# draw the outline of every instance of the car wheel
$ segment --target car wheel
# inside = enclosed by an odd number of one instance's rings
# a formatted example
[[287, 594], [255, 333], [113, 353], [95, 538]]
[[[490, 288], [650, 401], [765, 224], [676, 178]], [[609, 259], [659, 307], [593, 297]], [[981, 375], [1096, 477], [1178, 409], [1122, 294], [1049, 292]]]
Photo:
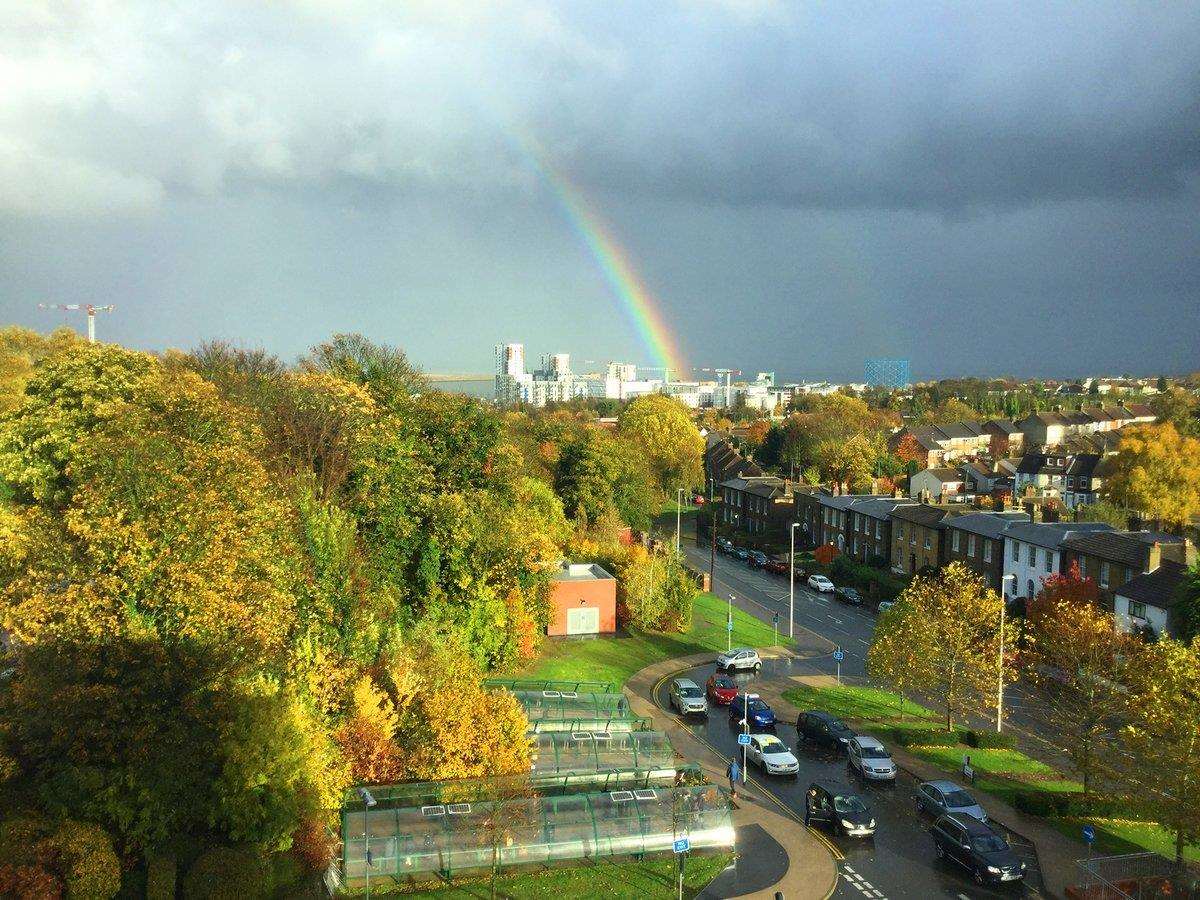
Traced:
[[941, 844], [935, 843], [935, 853], [936, 857], [940, 860], [944, 859], [946, 854], [944, 849]]
[[985, 880], [982, 869], [976, 868], [974, 871], [974, 879], [977, 884], [983, 885], [985, 882]]

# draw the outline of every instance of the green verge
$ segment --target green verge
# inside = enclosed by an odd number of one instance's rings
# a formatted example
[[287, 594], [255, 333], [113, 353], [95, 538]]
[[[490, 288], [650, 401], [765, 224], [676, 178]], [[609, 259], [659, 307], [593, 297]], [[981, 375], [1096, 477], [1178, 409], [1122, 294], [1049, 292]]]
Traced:
[[[674, 896], [676, 872], [674, 859], [660, 858], [638, 862], [602, 862], [527, 874], [501, 875], [496, 880], [496, 897], [508, 900], [535, 900], [570, 897], [602, 897], [620, 900], [638, 900], [642, 898]], [[694, 898], [733, 860], [732, 854], [696, 855], [687, 861], [684, 878], [684, 897]], [[424, 891], [406, 892], [404, 896], [438, 898], [442, 900], [463, 900], [492, 897], [490, 879], [486, 877], [461, 884]]]
[[[540, 657], [519, 673], [518, 677], [548, 680], [589, 681], [607, 681], [622, 686], [634, 672], [661, 660], [709, 651], [715, 652], [726, 649], [727, 640], [726, 631], [727, 602], [710, 593], [699, 595], [695, 603], [692, 628], [686, 633], [668, 634], [631, 630], [627, 635], [583, 640], [546, 641]], [[771, 626], [734, 607], [732, 646], [768, 647], [774, 643], [774, 631]]]
[[[969, 754], [977, 775], [975, 788], [1011, 804], [1017, 792], [1075, 792], [1083, 790], [1080, 782], [1064, 777], [1051, 767], [1016, 750], [972, 748], [962, 744], [946, 747], [925, 746], [915, 743], [904, 748], [907, 753], [934, 765], [951, 775], [960, 775], [963, 754]], [[802, 685], [783, 692], [786, 700], [801, 709], [819, 708], [830, 712], [887, 741], [893, 728], [902, 728], [909, 732], [927, 729], [933, 734], [943, 730], [943, 720], [939, 714], [910, 700], [903, 700], [904, 716], [899, 715], [902, 699], [897, 693], [876, 688], [855, 686], [817, 687]], [[1174, 840], [1170, 833], [1155, 824], [1093, 817], [1086, 819], [1050, 817], [1045, 820], [1062, 834], [1079, 841], [1083, 824], [1093, 824], [1097, 835], [1095, 852], [1109, 854], [1153, 851], [1170, 858], [1174, 857]], [[1185, 850], [1185, 858], [1200, 861], [1200, 848], [1190, 847]]]

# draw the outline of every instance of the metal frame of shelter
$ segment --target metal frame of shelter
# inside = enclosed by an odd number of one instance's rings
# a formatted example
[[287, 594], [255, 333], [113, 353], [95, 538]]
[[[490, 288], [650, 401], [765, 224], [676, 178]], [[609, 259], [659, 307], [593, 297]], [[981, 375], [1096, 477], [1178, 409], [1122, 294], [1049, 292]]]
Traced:
[[624, 694], [613, 692], [602, 693], [567, 691], [545, 689], [541, 690], [516, 690], [510, 692], [524, 710], [530, 722], [537, 720], [565, 720], [622, 718], [629, 715], [629, 703]]
[[670, 852], [676, 838], [688, 837], [692, 850], [733, 848], [735, 837], [728, 795], [715, 785], [689, 787], [650, 788], [552, 796], [525, 796], [488, 801], [463, 801], [407, 807], [345, 808], [342, 817], [342, 881], [350, 889], [364, 884], [369, 874], [372, 885], [439, 876], [447, 878], [472, 870], [501, 870], [526, 866], [546, 866], [580, 860]]
[[539, 691], [552, 690], [582, 693], [618, 693], [617, 686], [610, 682], [525, 679], [513, 679], [492, 678], [483, 680], [486, 687], [502, 688], [509, 691]]
[[661, 732], [620, 732], [564, 731], [535, 734], [531, 739], [533, 746], [531, 777], [536, 783], [541, 779], [574, 776], [584, 779], [606, 773], [645, 772], [663, 779], [674, 779], [676, 771], [674, 752], [667, 736]]
[[530, 735], [551, 732], [573, 732], [584, 731], [612, 733], [649, 731], [653, 728], [650, 718], [628, 715], [605, 717], [590, 717], [571, 719], [530, 719], [527, 731]]

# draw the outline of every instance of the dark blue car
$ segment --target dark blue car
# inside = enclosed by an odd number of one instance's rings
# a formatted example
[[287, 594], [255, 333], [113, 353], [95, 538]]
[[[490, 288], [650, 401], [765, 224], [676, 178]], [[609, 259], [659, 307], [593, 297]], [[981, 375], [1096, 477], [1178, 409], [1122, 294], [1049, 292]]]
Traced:
[[729, 707], [731, 720], [740, 724], [742, 719], [746, 717], [748, 712], [750, 727], [769, 728], [774, 727], [776, 720], [773, 710], [755, 694], [739, 694], [731, 702]]

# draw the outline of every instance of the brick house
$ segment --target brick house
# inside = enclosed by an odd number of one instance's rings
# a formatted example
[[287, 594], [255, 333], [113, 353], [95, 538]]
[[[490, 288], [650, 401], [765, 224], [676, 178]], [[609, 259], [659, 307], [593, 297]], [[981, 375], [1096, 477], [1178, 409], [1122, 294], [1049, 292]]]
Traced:
[[925, 568], [939, 568], [943, 561], [942, 555], [943, 521], [952, 514], [949, 509], [921, 503], [897, 506], [892, 513], [892, 536], [890, 562], [893, 571], [907, 575], [913, 575]]
[[797, 523], [796, 536], [796, 547], [804, 549], [813, 549], [821, 543], [823, 507], [821, 501], [821, 497], [832, 496], [825, 488], [806, 486], [795, 486], [793, 493], [793, 520]]
[[720, 484], [722, 505], [721, 521], [725, 524], [756, 535], [776, 535], [785, 531], [792, 519], [794, 506], [790, 481], [772, 476], [736, 477]]
[[859, 561], [870, 563], [878, 558], [890, 563], [892, 542], [892, 513], [899, 506], [912, 504], [906, 498], [876, 497], [857, 501], [849, 505], [849, 536], [846, 546], [846, 553]]
[[894, 500], [890, 495], [854, 494], [832, 494], [825, 493], [817, 495], [817, 500], [821, 507], [817, 544], [832, 544], [840, 551], [849, 553], [853, 545], [853, 519], [851, 513], [851, 507], [860, 501], [881, 499], [886, 500]]
[[763, 476], [763, 471], [755, 462], [744, 457], [725, 436], [715, 432], [706, 436], [706, 446], [703, 456], [703, 464], [706, 481], [706, 492], [715, 498], [719, 496], [719, 488], [722, 482], [739, 477], [753, 478]]
[[960, 562], [986, 579], [990, 587], [998, 593], [1002, 591], [1002, 577], [1004, 573], [1004, 540], [1002, 534], [1006, 527], [1015, 522], [1028, 522], [1031, 518], [1025, 512], [988, 512], [974, 513], [948, 518], [944, 521], [943, 554], [945, 563]]
[[1095, 578], [1102, 603], [1107, 610], [1114, 611], [1114, 594], [1134, 577], [1156, 571], [1165, 560], [1185, 565], [1194, 554], [1194, 549], [1181, 537], [1144, 531], [1126, 532], [1115, 531], [1073, 534], [1062, 540], [1061, 572], [1068, 573], [1072, 563], [1077, 563], [1081, 576]]
[[616, 632], [616, 579], [599, 565], [588, 563], [571, 563], [564, 561], [560, 565], [551, 583], [551, 616], [546, 634], [552, 636], [595, 634], [610, 634]]

